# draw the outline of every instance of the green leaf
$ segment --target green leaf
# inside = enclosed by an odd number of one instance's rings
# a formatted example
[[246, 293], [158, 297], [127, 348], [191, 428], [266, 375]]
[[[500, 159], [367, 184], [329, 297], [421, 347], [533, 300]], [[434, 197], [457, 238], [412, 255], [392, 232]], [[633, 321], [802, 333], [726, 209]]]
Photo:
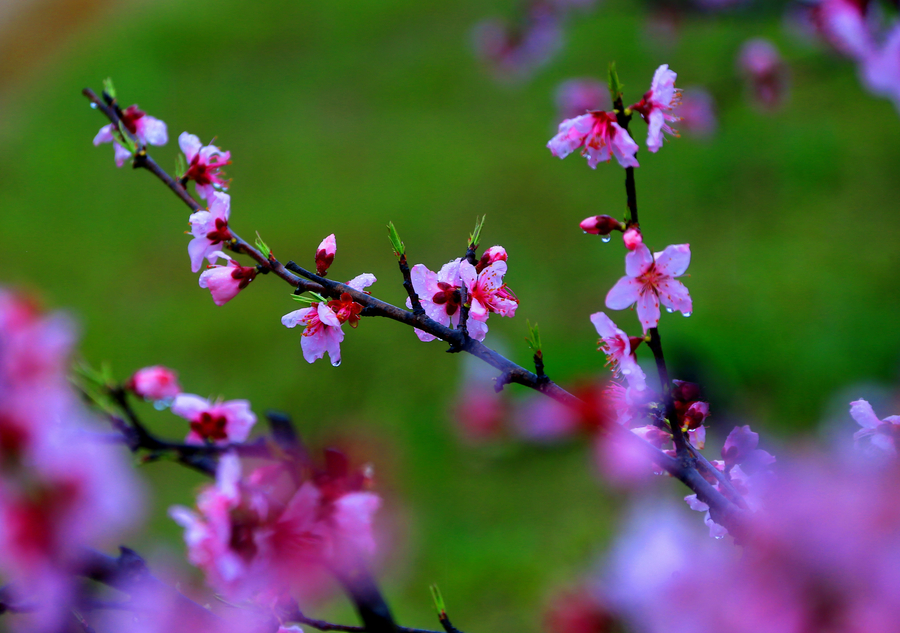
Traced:
[[617, 72], [615, 62], [610, 62], [608, 74], [608, 84], [612, 101], [614, 103], [623, 96], [624, 85], [620, 81]]
[[136, 152], [137, 148], [129, 133], [121, 120], [118, 123], [118, 130], [114, 134], [117, 142], [133, 154]]
[[438, 613], [440, 619], [446, 617], [446, 609], [444, 601], [440, 591], [436, 584], [430, 585], [430, 589], [432, 596], [433, 601]]
[[470, 234], [468, 242], [468, 246], [473, 249], [478, 247], [480, 241], [480, 237], [483, 226], [486, 219], [486, 215], [480, 218], [476, 218], [476, 223], [474, 231]]
[[392, 221], [387, 226], [389, 235], [389, 239], [392, 245], [393, 251], [398, 258], [405, 254], [405, 247]]
[[116, 93], [112, 79], [109, 77], [103, 80], [103, 90], [111, 99], [115, 100], [117, 97]]
[[310, 305], [314, 303], [324, 303], [328, 300], [319, 294], [314, 292], [310, 292], [311, 297], [303, 295], [296, 295], [294, 294], [290, 295], [293, 300], [297, 301], [306, 305]]
[[254, 243], [258, 249], [263, 254], [266, 259], [270, 259], [271, 255], [271, 249], [265, 244], [258, 232], [256, 232], [257, 238]]
[[528, 344], [533, 353], [537, 354], [541, 352], [542, 347], [540, 335], [537, 322], [532, 326], [528, 320], [525, 321], [528, 329], [528, 336], [525, 338]]
[[179, 152], [176, 157], [176, 165], [175, 169], [176, 179], [180, 179], [184, 176], [187, 171], [187, 165], [185, 156]]

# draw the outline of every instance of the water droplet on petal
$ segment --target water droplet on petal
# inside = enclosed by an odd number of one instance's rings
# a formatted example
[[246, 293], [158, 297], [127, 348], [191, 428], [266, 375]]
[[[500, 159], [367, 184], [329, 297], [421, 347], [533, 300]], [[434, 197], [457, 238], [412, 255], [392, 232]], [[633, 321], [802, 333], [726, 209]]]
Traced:
[[690, 312], [684, 312], [682, 313], [685, 318], [689, 317], [693, 314]]
[[714, 537], [717, 540], [721, 540], [725, 537], [722, 535], [718, 535]]
[[610, 242], [611, 238], [611, 235], [606, 235], [601, 237], [601, 241], [604, 243], [606, 243]]
[[157, 400], [153, 402], [153, 408], [159, 411], [165, 410], [168, 406], [168, 401], [166, 400]]
[[339, 367], [341, 364], [341, 360], [339, 359], [337, 360], [332, 360], [331, 363], [333, 367]]
[[676, 310], [672, 309], [674, 308], [666, 307], [666, 312], [670, 314], [674, 312]]
[[94, 102], [90, 102], [90, 106], [92, 109], [96, 109], [98, 107], [96, 103]]
[[588, 232], [583, 230], [583, 234], [588, 234]]

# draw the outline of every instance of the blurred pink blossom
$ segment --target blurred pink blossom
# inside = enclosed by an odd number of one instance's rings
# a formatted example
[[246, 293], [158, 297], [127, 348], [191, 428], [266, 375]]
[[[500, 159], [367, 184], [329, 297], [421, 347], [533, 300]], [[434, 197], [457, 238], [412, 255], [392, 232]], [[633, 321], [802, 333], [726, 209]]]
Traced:
[[246, 440], [257, 419], [255, 414], [251, 411], [249, 402], [245, 400], [218, 401], [212, 402], [197, 395], [181, 393], [175, 397], [171, 407], [172, 413], [189, 421], [190, 429], [185, 441], [190, 444], [202, 444], [206, 442], [218, 444], [239, 443]]
[[165, 400], [177, 396], [181, 391], [176, 372], [163, 366], [152, 366], [143, 368], [135, 372], [126, 384], [126, 387], [142, 398], [149, 400]]
[[[615, 325], [609, 317], [602, 312], [598, 312], [591, 315], [590, 319], [600, 337], [600, 351], [607, 355], [608, 362], [611, 366], [615, 375], [624, 377], [628, 382], [630, 387], [639, 391], [646, 387], [646, 376], [636, 361], [631, 341], [627, 334]], [[640, 344], [641, 339], [637, 339], [636, 343]]]
[[747, 79], [754, 101], [765, 109], [773, 110], [779, 107], [787, 97], [787, 71], [781, 56], [777, 49], [770, 41], [760, 38], [746, 41], [741, 48], [738, 58], [738, 68]]
[[591, 111], [607, 111], [612, 107], [606, 83], [587, 78], [568, 80], [560, 84], [556, 91], [557, 120], [571, 119]]
[[700, 138], [708, 138], [715, 132], [717, 125], [714, 100], [710, 93], [704, 89], [691, 87], [683, 90], [681, 103], [675, 112], [681, 119], [680, 129], [690, 135]]
[[864, 438], [869, 438], [870, 444], [887, 453], [893, 455], [897, 454], [896, 445], [896, 439], [900, 434], [900, 416], [889, 416], [883, 420], [879, 420], [870, 404], [865, 400], [861, 399], [850, 403], [850, 413], [853, 418], [862, 428], [854, 434], [854, 439], [858, 442]]

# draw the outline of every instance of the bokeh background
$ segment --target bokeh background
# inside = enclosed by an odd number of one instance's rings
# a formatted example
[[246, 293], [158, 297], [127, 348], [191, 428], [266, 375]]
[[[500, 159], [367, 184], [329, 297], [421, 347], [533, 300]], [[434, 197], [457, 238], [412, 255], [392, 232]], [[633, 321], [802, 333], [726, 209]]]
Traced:
[[[379, 278], [373, 293], [397, 304], [405, 299], [384, 227], [390, 219], [400, 230], [411, 260], [435, 268], [461, 254], [476, 215], [487, 214], [483, 245], [502, 244], [510, 252], [508, 282], [521, 299], [516, 319], [492, 319], [488, 342], [526, 364], [525, 319], [540, 323], [549, 373], [563, 385], [603, 373], [589, 314], [602, 308], [606, 290], [623, 274], [623, 248], [583, 235], [576, 224], [587, 215], [624, 213], [623, 171], [615, 163], [590, 171], [581, 158], [553, 159], [545, 147], [557, 124], [553, 95], [561, 80], [603, 75], [614, 59], [631, 101], [639, 100], [658, 64], [669, 63], [683, 85], [705, 85], [718, 101], [718, 131], [709, 139], [680, 138], [653, 155], [642, 152], [636, 185], [645, 239], [654, 249], [689, 241], [694, 255], [687, 280], [696, 308], [691, 319], [663, 314], [661, 331], [674, 376], [701, 381], [712, 406], [711, 436], [722, 438], [735, 422], [754, 424], [771, 443], [814, 432], [824, 418], [845, 416], [846, 389], [895, 385], [899, 359], [900, 118], [891, 104], [864, 93], [852, 65], [785, 29], [780, 8], [747, 9], [721, 15], [685, 14], [666, 38], [653, 28], [651, 7], [624, 0], [609, 0], [566, 21], [564, 50], [527, 81], [501, 82], [472, 55], [471, 28], [484, 17], [514, 15], [513, 0], [287, 2], [276, 0], [19, 0], [0, 9], [0, 281], [35, 291], [49, 307], [69, 310], [83, 326], [82, 356], [96, 366], [105, 360], [122, 379], [141, 366], [163, 364], [177, 369], [187, 392], [249, 399], [259, 415], [269, 408], [290, 412], [311, 447], [338, 443], [374, 465], [387, 505], [382, 520], [392, 548], [381, 577], [398, 619], [407, 626], [436, 626], [427, 586], [438, 582], [457, 625], [474, 630], [539, 630], [547, 597], [591, 567], [624, 501], [596, 477], [587, 441], [542, 448], [503, 440], [476, 445], [463, 441], [451, 412], [467, 365], [438, 342], [424, 345], [400, 325], [371, 319], [345, 336], [342, 367], [302, 361], [298, 332], [281, 327], [280, 316], [296, 308], [284, 283], [263, 276], [226, 307], [216, 308], [188, 266], [187, 209], [147, 173], [115, 168], [110, 147], [90, 145], [103, 120], [79, 93], [111, 75], [124, 105], [135, 103], [168, 123], [170, 143], [150, 152], [165, 168], [174, 169], [178, 133], [187, 130], [232, 152], [232, 226], [246, 238], [258, 231], [281, 259], [310, 264], [319, 240], [336, 232], [339, 252], [330, 274], [340, 280], [371, 271]], [[182, 553], [181, 534], [164, 513], [169, 504], [189, 504], [201, 479], [167, 462], [140, 467], [152, 497], [146, 528], [130, 540], [152, 557], [174, 560]], [[782, 109], [766, 113], [751, 102], [734, 66], [743, 41], [760, 35], [777, 43], [790, 68], [790, 94]], [[175, 438], [185, 432], [183, 420], [145, 407], [147, 424]], [[352, 610], [339, 597], [313, 614], [352, 621]], [[637, 334], [636, 317], [622, 312], [616, 322]]]

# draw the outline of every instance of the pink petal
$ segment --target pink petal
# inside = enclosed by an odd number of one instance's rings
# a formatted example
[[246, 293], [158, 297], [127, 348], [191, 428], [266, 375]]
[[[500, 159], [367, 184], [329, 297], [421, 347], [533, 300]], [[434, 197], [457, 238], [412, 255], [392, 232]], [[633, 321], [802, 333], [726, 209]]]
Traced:
[[469, 335], [477, 341], [483, 341], [488, 333], [488, 327], [486, 322], [480, 321], [470, 317], [467, 321], [467, 330]]
[[645, 331], [658, 325], [660, 314], [659, 300], [655, 292], [647, 291], [642, 294], [638, 300], [637, 305], [637, 309], [638, 317]]
[[336, 328], [340, 328], [341, 324], [339, 319], [332, 309], [325, 303], [319, 303], [317, 309], [317, 313], [320, 320], [324, 325]]
[[437, 277], [435, 273], [431, 271], [423, 264], [416, 264], [411, 270], [411, 279], [414, 291], [419, 295], [420, 300], [426, 299], [430, 300], [437, 291]]
[[458, 272], [459, 278], [466, 287], [470, 295], [475, 288], [478, 278], [478, 274], [473, 266], [466, 261], [461, 261], [458, 265]]
[[436, 339], [436, 337], [432, 335], [417, 328], [414, 328], [415, 333], [422, 342], [428, 342], [432, 341]]
[[692, 301], [688, 290], [683, 283], [677, 280], [669, 278], [660, 278], [657, 283], [657, 291], [661, 302], [668, 308], [682, 312], [686, 316], [692, 313]]
[[200, 270], [204, 258], [212, 246], [209, 241], [204, 237], [196, 237], [189, 242], [188, 247], [189, 257], [191, 262], [192, 272], [196, 273]]
[[621, 278], [608, 293], [605, 302], [608, 309], [619, 310], [627, 308], [636, 302], [639, 298], [642, 285], [638, 280], [627, 276]]
[[678, 277], [684, 274], [689, 266], [691, 257], [690, 247], [689, 244], [680, 244], [678, 245], [670, 245], [661, 253], [656, 253], [656, 267], [660, 274], [674, 277]]
[[299, 324], [303, 324], [307, 320], [310, 313], [314, 311], [314, 308], [308, 307], [288, 313], [282, 317], [281, 321], [283, 325], [289, 328], [294, 328]]
[[635, 155], [639, 148], [637, 144], [630, 136], [627, 132], [616, 123], [610, 123], [615, 133], [610, 142], [610, 146], [613, 154], [622, 167], [626, 168], [631, 167], [640, 167]]
[[598, 334], [602, 338], [612, 338], [616, 336], [620, 333], [624, 335], [623, 331], [619, 329], [605, 313], [601, 312], [596, 312], [589, 317]]
[[226, 431], [229, 442], [243, 442], [248, 436], [250, 431], [257, 421], [256, 415], [251, 411], [249, 401], [245, 400], [233, 400], [222, 403], [219, 408], [225, 413], [227, 422]]
[[180, 417], [190, 420], [197, 418], [203, 412], [209, 409], [211, 405], [209, 401], [196, 395], [182, 393], [175, 397], [171, 407], [172, 413]]
[[97, 134], [93, 140], [93, 144], [97, 146], [102, 143], [112, 142], [114, 138], [113, 133], [114, 128], [112, 124], [108, 124], [100, 128]]
[[213, 220], [219, 218], [225, 219], [227, 221], [230, 215], [230, 195], [220, 192], [215, 192], [213, 195], [209, 205], [209, 211]]
[[160, 146], [166, 144], [168, 140], [166, 124], [162, 121], [150, 116], [145, 115], [138, 120], [138, 125], [143, 124], [143, 136], [147, 144]]
[[851, 402], [850, 414], [857, 423], [865, 429], [874, 429], [881, 424], [869, 402], [863, 399]]
[[116, 163], [117, 167], [122, 167], [126, 162], [132, 158], [132, 154], [129, 150], [122, 146], [117, 142], [113, 141], [114, 151], [114, 159]]
[[642, 243], [625, 255], [625, 268], [627, 276], [636, 278], [647, 272], [654, 263], [654, 258], [647, 246]]
[[437, 281], [447, 283], [454, 286], [460, 286], [460, 266], [461, 260], [458, 258], [443, 265], [439, 272], [437, 274]]
[[362, 292], [369, 286], [373, 284], [377, 281], [376, 277], [372, 274], [368, 273], [364, 273], [352, 279], [347, 284], [356, 290]]
[[188, 164], [190, 164], [201, 149], [202, 144], [197, 136], [184, 131], [179, 137], [179, 147], [185, 154]]

